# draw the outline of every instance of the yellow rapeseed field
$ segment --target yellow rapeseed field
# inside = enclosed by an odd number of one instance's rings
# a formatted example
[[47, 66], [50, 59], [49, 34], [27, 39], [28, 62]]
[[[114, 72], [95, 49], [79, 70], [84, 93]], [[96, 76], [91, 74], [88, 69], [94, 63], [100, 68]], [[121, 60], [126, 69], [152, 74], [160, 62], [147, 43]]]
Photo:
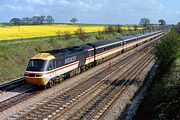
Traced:
[[[62, 33], [62, 34], [66, 31], [67, 31], [71, 34], [72, 34], [81, 26], [77, 25], [44, 25], [34, 25], [29, 26], [0, 26], [0, 40], [12, 40], [28, 38], [41, 37], [52, 36], [56, 36], [58, 32]], [[89, 26], [82, 26], [82, 27], [85, 32], [93, 32], [102, 31], [104, 28], [104, 26], [96, 25], [98, 26], [91, 25], [93, 26], [87, 25]], [[125, 30], [130, 29], [134, 29], [133, 27], [127, 28], [129, 27], [121, 27]]]

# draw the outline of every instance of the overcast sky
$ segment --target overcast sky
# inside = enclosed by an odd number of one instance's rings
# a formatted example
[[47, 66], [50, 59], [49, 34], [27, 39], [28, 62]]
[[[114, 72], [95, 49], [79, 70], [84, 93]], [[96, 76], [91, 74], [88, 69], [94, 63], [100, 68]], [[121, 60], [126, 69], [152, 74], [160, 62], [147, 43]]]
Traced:
[[134, 24], [139, 23], [140, 18], [146, 17], [150, 19], [152, 23], [157, 23], [158, 19], [163, 19], [169, 24], [173, 23], [177, 23], [180, 19], [180, 0], [0, 0], [0, 22], [5, 22], [9, 21], [12, 17], [29, 17], [37, 15], [52, 15], [55, 19], [56, 22], [68, 22], [73, 17], [78, 18], [78, 21], [82, 23], [98, 23], [119, 24]]

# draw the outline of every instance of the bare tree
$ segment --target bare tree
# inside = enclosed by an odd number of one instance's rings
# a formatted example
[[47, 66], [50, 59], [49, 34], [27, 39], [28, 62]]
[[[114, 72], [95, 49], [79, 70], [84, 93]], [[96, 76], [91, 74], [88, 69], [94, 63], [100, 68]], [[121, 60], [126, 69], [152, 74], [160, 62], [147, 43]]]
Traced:
[[137, 31], [138, 30], [138, 26], [136, 25], [132, 26], [134, 27], [134, 31]]
[[75, 33], [78, 37], [80, 39], [84, 41], [88, 36], [87, 35], [82, 27], [79, 27], [75, 32]]
[[47, 23], [51, 24], [52, 23], [54, 22], [54, 18], [50, 15], [48, 15], [46, 19]]
[[70, 32], [68, 31], [64, 31], [64, 39], [67, 40], [71, 38]]
[[79, 20], [77, 18], [73, 18], [69, 21], [73, 23], [73, 24], [77, 22]]
[[117, 25], [116, 27], [115, 25], [115, 31], [119, 32], [117, 33], [122, 33], [123, 30], [121, 25]]
[[19, 18], [14, 18], [10, 20], [10, 23], [12, 23], [16, 25], [19, 25], [21, 21], [21, 19]]
[[148, 27], [146, 26], [150, 24], [150, 20], [147, 18], [142, 18], [139, 23], [139, 25], [142, 25], [144, 27]]
[[165, 20], [161, 19], [158, 21], [160, 24], [161, 25], [165, 25], [166, 24]]
[[106, 26], [103, 31], [107, 34], [111, 34], [111, 33], [115, 32], [115, 28], [112, 26]]
[[62, 36], [62, 32], [60, 30], [56, 32], [56, 34], [59, 40], [61, 40]]
[[104, 40], [105, 37], [103, 32], [101, 31], [96, 32], [98, 33], [96, 37], [97, 40]]

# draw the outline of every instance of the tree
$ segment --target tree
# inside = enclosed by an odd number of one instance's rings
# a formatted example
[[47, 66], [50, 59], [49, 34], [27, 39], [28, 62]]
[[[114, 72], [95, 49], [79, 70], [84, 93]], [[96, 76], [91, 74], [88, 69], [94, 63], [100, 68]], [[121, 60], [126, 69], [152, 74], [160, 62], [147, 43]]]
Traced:
[[177, 32], [179, 35], [180, 33], [180, 22], [178, 22], [177, 27], [176, 25], [175, 32]]
[[160, 24], [161, 25], [165, 25], [166, 24], [165, 20], [161, 19], [158, 21]]
[[40, 23], [42, 24], [46, 19], [45, 18], [46, 16], [41, 15], [39, 19], [40, 19]]
[[31, 19], [32, 23], [40, 24], [41, 22], [41, 18], [38, 16], [33, 16]]
[[79, 20], [77, 18], [73, 18], [69, 21], [73, 23], [73, 24], [77, 22]]
[[169, 33], [169, 34], [162, 38], [161, 43], [158, 43], [155, 47], [155, 54], [159, 61], [161, 61], [161, 65], [162, 69], [167, 70], [167, 68], [176, 58], [178, 50], [179, 42], [179, 38], [178, 34], [174, 33]]
[[51, 24], [52, 23], [54, 22], [54, 18], [50, 15], [48, 15], [46, 19], [47, 23]]
[[26, 18], [22, 18], [21, 22], [24, 23], [29, 23], [30, 22], [30, 18], [28, 17], [24, 17]]
[[142, 25], [144, 27], [148, 27], [146, 26], [150, 24], [150, 20], [147, 18], [142, 18], [139, 23], [139, 25]]
[[12, 23], [16, 25], [19, 25], [21, 21], [21, 19], [19, 18], [14, 18], [10, 20], [10, 23]]

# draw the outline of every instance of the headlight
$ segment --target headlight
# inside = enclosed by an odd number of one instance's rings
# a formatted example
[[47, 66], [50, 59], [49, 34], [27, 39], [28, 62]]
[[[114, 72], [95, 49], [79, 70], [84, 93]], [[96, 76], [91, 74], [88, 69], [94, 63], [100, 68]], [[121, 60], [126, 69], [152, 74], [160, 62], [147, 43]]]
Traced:
[[42, 77], [44, 75], [40, 75], [36, 74], [36, 77]]
[[26, 77], [35, 77], [35, 74], [29, 74], [27, 73], [23, 75]]
[[29, 74], [24, 74], [24, 76], [29, 76]]

